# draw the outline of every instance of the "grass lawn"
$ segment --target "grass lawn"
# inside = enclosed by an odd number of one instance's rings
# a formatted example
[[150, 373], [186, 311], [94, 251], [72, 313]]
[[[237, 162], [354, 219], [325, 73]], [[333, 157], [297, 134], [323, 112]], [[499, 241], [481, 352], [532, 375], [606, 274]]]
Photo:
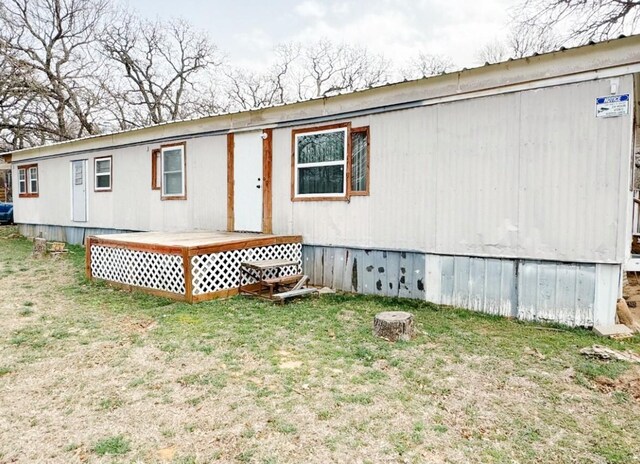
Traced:
[[[597, 338], [588, 331], [527, 324], [414, 301], [341, 295], [304, 299], [281, 307], [241, 297], [192, 306], [87, 282], [83, 277], [84, 251], [74, 246], [66, 259], [31, 259], [31, 242], [9, 236], [16, 229], [0, 229], [0, 463], [46, 462], [50, 463], [171, 462], [306, 463], [533, 462], [625, 463], [640, 462], [640, 365], [583, 359], [578, 349], [597, 343], [640, 352], [640, 338], [618, 341]], [[392, 344], [371, 336], [372, 319], [376, 312], [398, 309], [414, 313], [419, 334], [412, 342]]]

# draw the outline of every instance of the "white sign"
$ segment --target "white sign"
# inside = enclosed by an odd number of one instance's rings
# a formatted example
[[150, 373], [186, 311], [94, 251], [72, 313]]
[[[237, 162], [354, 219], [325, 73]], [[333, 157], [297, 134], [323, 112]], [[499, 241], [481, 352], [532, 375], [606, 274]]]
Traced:
[[628, 114], [629, 110], [629, 94], [624, 94], [622, 95], [614, 95], [596, 98], [596, 117], [602, 118], [617, 117]]

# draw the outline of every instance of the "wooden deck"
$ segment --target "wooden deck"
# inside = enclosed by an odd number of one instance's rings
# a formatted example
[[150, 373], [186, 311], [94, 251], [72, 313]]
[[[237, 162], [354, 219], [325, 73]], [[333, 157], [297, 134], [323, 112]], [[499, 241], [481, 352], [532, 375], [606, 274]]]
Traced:
[[[278, 259], [294, 260], [301, 265], [301, 247], [302, 237], [267, 234], [208, 231], [190, 231], [186, 232], [146, 232], [91, 236], [86, 239], [86, 274], [89, 279], [101, 279], [118, 286], [139, 289], [146, 292], [188, 302], [194, 302], [237, 294], [241, 282], [240, 263], [247, 261]], [[243, 280], [242, 286], [251, 286], [254, 282]]]

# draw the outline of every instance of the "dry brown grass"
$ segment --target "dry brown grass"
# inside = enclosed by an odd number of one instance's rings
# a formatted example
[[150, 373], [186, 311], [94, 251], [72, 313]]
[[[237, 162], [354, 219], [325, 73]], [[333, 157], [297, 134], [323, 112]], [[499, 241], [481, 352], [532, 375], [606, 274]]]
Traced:
[[[276, 307], [242, 298], [190, 306], [123, 292], [81, 281], [82, 251], [76, 248], [67, 260], [31, 260], [27, 241], [0, 239], [0, 463], [168, 462], [181, 463], [236, 462], [264, 463], [391, 462], [639, 462], [640, 404], [626, 388], [638, 378], [640, 370], [625, 364], [581, 359], [577, 349], [599, 341], [586, 331], [533, 331], [529, 325], [416, 303], [338, 295]], [[370, 337], [372, 314], [395, 307], [415, 313], [420, 335], [412, 342], [393, 345]], [[609, 343], [612, 347], [638, 349], [638, 339]]]

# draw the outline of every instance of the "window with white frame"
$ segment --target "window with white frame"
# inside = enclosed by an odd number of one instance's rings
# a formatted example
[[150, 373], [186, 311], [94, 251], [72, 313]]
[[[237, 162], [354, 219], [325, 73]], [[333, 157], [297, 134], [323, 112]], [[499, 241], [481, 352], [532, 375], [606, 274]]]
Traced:
[[320, 129], [308, 131], [294, 131], [294, 141], [295, 145], [294, 162], [294, 186], [295, 198], [334, 198], [346, 197], [347, 193], [346, 177], [347, 167], [347, 142], [348, 126], [334, 128]]
[[26, 194], [27, 192], [26, 171], [26, 169], [20, 168], [19, 170], [18, 168], [19, 189], [19, 194]]
[[96, 191], [112, 191], [112, 158], [110, 155], [109, 157], [95, 158], [95, 166], [94, 170], [95, 174], [94, 189]]
[[176, 144], [161, 147], [161, 159], [162, 169], [161, 186], [163, 199], [186, 199], [185, 152], [185, 148], [184, 144]]
[[38, 166], [35, 165], [18, 166], [18, 181], [19, 197], [37, 197], [39, 192], [38, 181]]

